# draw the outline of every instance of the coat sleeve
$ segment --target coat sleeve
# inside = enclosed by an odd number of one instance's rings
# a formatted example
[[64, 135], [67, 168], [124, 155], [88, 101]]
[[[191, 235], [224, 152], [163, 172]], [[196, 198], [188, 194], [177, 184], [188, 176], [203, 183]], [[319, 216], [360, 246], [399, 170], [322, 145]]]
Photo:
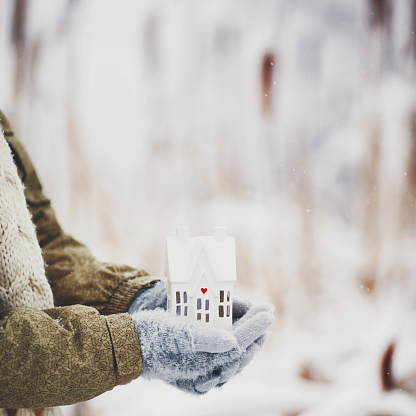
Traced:
[[142, 368], [140, 347], [134, 324], [128, 314], [118, 314], [107, 316], [100, 315], [96, 309], [80, 305], [49, 309], [41, 311], [32, 308], [20, 307], [4, 311], [0, 316], [0, 408], [27, 408], [50, 407], [70, 404], [90, 399], [118, 385], [127, 383], [138, 376]]
[[50, 201], [43, 193], [41, 184], [31, 161], [26, 151], [14, 134], [5, 116], [0, 111], [0, 121], [6, 139], [10, 145], [19, 175], [25, 186], [25, 197], [35, 225], [38, 239], [46, 265], [46, 275], [53, 291], [55, 306], [62, 306], [81, 304], [94, 307], [102, 314], [112, 314], [126, 312], [132, 300], [141, 289], [153, 285], [158, 279], [149, 275], [144, 271], [127, 266], [97, 261], [87, 247], [65, 233], [59, 225]]

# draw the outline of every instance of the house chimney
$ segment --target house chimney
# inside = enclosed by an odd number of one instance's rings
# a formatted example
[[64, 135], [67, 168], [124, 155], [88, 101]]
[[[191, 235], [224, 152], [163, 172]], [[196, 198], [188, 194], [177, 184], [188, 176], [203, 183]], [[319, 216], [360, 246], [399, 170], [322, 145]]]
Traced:
[[223, 226], [215, 226], [214, 228], [213, 235], [216, 240], [223, 240], [226, 236], [226, 232], [227, 228]]
[[176, 235], [177, 239], [180, 243], [184, 243], [188, 242], [189, 234], [189, 227], [185, 226], [177, 226], [176, 229]]

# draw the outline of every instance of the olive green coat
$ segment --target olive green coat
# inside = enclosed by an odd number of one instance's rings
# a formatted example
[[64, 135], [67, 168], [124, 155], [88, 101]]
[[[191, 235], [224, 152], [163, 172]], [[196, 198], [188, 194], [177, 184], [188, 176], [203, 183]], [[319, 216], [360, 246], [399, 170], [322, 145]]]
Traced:
[[14, 308], [1, 313], [0, 318], [0, 407], [11, 408], [31, 408], [64, 405], [90, 399], [118, 385], [127, 383], [138, 376], [143, 368], [138, 337], [132, 320], [126, 312], [131, 301], [141, 288], [153, 285], [156, 280], [145, 272], [128, 266], [98, 262], [85, 246], [63, 232], [56, 218], [49, 199], [45, 197], [33, 166], [24, 148], [16, 138], [6, 118], [0, 111], [0, 124], [12, 151], [19, 175], [25, 186], [25, 195], [36, 229], [46, 266], [46, 275], [53, 291], [55, 308], [41, 311], [31, 308]]

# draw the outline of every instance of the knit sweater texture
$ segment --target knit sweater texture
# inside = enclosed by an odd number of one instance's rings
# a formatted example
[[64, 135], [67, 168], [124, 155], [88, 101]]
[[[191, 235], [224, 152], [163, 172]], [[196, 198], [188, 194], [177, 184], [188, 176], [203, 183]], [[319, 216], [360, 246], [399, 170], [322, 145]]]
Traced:
[[52, 291], [45, 275], [45, 269], [42, 255], [31, 216], [27, 207], [22, 185], [15, 166], [10, 149], [5, 139], [2, 131], [0, 131], [0, 311], [19, 306], [28, 306], [40, 309], [53, 307], [53, 298]]

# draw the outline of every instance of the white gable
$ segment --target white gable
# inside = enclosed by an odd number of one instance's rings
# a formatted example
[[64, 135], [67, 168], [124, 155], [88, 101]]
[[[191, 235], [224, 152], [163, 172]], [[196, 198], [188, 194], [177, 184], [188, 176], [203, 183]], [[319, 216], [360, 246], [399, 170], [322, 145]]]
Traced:
[[217, 282], [230, 282], [236, 280], [236, 271], [235, 242], [234, 238], [225, 235], [225, 229], [217, 227], [214, 232], [214, 236], [189, 237], [187, 233], [187, 228], [182, 227], [177, 229], [177, 236], [167, 238], [166, 263], [166, 268], [165, 273], [171, 282], [184, 283], [191, 282], [193, 275], [201, 261], [201, 256], [204, 257], [205, 268]]

